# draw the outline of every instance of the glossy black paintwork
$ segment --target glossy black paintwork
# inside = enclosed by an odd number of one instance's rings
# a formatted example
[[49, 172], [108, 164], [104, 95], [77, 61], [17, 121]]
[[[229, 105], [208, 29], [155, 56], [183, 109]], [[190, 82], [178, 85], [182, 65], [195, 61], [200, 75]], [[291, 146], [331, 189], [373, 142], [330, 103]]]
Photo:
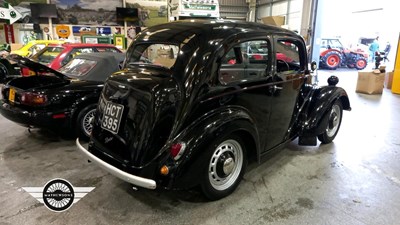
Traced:
[[[34, 62], [24, 58], [19, 58], [21, 64], [41, 73], [52, 74], [54, 75], [41, 75], [26, 77], [15, 78], [7, 83], [4, 88], [2, 94], [4, 98], [0, 100], [0, 113], [7, 118], [24, 126], [35, 127], [58, 128], [62, 127], [73, 128], [78, 114], [81, 109], [88, 105], [97, 103], [106, 78], [112, 73], [119, 69], [119, 64], [124, 57], [123, 53], [111, 53], [117, 55], [116, 58], [110, 58], [111, 54], [98, 55], [98, 53], [92, 53], [79, 55], [75, 58], [89, 58], [98, 62], [94, 69], [80, 79], [75, 79], [45, 66], [39, 63]], [[20, 103], [20, 97], [23, 92], [29, 92], [47, 95], [48, 103], [43, 106], [27, 106]], [[15, 103], [11, 103], [8, 99], [9, 90], [12, 86], [16, 91], [16, 99]], [[52, 115], [65, 114], [65, 118], [52, 118]]]
[[[307, 66], [307, 59], [304, 41], [295, 33], [275, 27], [251, 23], [224, 21], [179, 21], [152, 27], [138, 34], [127, 52], [127, 62], [136, 45], [151, 43], [172, 43], [181, 46], [180, 52], [175, 64], [171, 70], [159, 67], [140, 65], [125, 65], [125, 69], [111, 76], [106, 83], [101, 96], [89, 147], [89, 151], [117, 167], [136, 175], [154, 179], [159, 185], [169, 188], [188, 188], [198, 183], [199, 172], [207, 163], [203, 153], [216, 138], [231, 133], [239, 134], [245, 141], [249, 154], [249, 158], [259, 161], [261, 157], [271, 150], [280, 148], [287, 142], [302, 134], [317, 135], [315, 127], [321, 126], [321, 116], [327, 111], [334, 100], [339, 98], [348, 103], [347, 97], [343, 89], [336, 87], [316, 87], [309, 84], [310, 75]], [[224, 85], [219, 82], [218, 75], [221, 59], [234, 44], [254, 38], [266, 39], [274, 46], [277, 40], [289, 39], [298, 43], [301, 56], [299, 70], [291, 73], [278, 73], [275, 63], [275, 53], [270, 59], [266, 77], [254, 81], [240, 82]], [[104, 111], [104, 106], [107, 100], [125, 106], [120, 131], [115, 135], [102, 129], [100, 125]], [[175, 162], [169, 155], [169, 147], [176, 142], [184, 142], [187, 147], [182, 158]], [[161, 165], [169, 165], [171, 172], [169, 176], [161, 176], [158, 172]], [[314, 113], [319, 106], [320, 113]]]

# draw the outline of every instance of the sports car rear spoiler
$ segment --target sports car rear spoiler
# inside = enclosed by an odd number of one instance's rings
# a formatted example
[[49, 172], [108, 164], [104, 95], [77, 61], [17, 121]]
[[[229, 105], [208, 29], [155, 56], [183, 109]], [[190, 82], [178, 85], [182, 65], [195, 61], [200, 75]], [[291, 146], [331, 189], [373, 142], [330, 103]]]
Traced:
[[15, 54], [12, 54], [8, 56], [10, 61], [11, 60], [12, 60], [18, 63], [19, 66], [26, 67], [33, 71], [37, 74], [39, 75], [42, 74], [46, 74], [51, 73], [58, 77], [62, 79], [68, 79], [68, 76], [64, 75], [64, 74], [53, 69], [49, 67], [38, 62], [33, 61], [28, 58]]

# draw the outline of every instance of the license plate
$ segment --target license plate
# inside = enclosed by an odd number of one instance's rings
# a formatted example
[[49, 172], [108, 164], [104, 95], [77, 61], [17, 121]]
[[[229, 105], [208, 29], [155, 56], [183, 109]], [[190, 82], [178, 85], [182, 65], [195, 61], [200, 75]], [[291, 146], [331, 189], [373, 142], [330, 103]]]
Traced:
[[103, 116], [102, 120], [101, 125], [102, 128], [111, 132], [115, 134], [118, 133], [121, 120], [124, 108], [124, 106], [122, 105], [110, 102], [107, 102], [103, 112]]
[[9, 90], [9, 100], [10, 102], [14, 102], [15, 100], [15, 89], [11, 88]]

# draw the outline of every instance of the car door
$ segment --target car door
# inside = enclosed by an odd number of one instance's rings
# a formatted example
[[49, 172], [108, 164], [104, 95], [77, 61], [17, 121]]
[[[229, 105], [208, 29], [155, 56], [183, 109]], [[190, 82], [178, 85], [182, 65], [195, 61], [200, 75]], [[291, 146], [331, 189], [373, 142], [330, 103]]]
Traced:
[[[270, 116], [271, 108], [269, 99], [272, 98], [270, 85], [272, 81], [271, 65], [273, 61], [271, 57], [272, 53], [271, 42], [269, 36], [250, 40], [243, 40], [230, 48], [222, 59], [218, 77], [222, 87], [228, 92], [235, 92], [231, 95], [225, 95], [219, 100], [221, 104], [229, 104], [242, 106], [251, 116], [254, 120], [258, 133], [260, 142], [260, 146], [264, 147], [268, 139], [267, 129]], [[257, 52], [250, 51], [249, 45], [257, 48]]]
[[271, 114], [268, 126], [268, 138], [265, 150], [271, 149], [275, 147], [289, 139], [290, 129], [294, 121], [293, 117], [295, 112], [296, 104], [300, 89], [304, 81], [304, 73], [306, 69], [306, 50], [302, 41], [294, 38], [275, 36], [274, 39], [274, 48], [275, 52], [274, 56], [273, 81], [273, 86], [271, 86], [272, 98], [270, 99], [271, 107]]

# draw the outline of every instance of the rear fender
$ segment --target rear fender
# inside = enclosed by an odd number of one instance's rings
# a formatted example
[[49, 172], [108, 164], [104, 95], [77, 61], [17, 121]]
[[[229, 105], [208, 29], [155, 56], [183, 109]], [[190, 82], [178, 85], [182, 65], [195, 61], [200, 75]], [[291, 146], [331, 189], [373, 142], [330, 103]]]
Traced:
[[70, 110], [71, 114], [70, 127], [71, 127], [75, 126], [75, 122], [79, 113], [81, 110], [82, 109], [90, 104], [97, 104], [97, 103], [99, 99], [99, 90], [92, 92], [82, 97], [77, 99], [72, 105]]
[[320, 57], [324, 57], [327, 53], [334, 51], [338, 53], [340, 56], [341, 52], [335, 49], [328, 49], [320, 53]]
[[246, 147], [249, 160], [254, 159], [254, 160], [258, 159], [259, 154], [258, 137], [258, 132], [256, 128], [255, 123], [248, 113], [246, 109], [239, 107], [228, 107], [223, 109], [213, 111], [195, 121], [179, 134], [171, 143], [184, 142], [186, 145], [186, 149], [180, 160], [176, 161], [175, 164], [174, 176], [175, 180], [173, 188], [179, 189], [192, 187], [199, 183], [202, 169], [208, 165], [208, 159], [204, 156], [210, 146], [216, 139], [232, 133], [238, 134], [246, 144]]
[[301, 121], [301, 135], [306, 136], [316, 136], [322, 133], [326, 127], [328, 122], [328, 118], [329, 112], [333, 104], [338, 100], [340, 100], [342, 104], [344, 110], [351, 110], [349, 99], [346, 92], [343, 88], [334, 86], [325, 86], [315, 89], [310, 100], [309, 99], [308, 106], [305, 110], [303, 119]]

